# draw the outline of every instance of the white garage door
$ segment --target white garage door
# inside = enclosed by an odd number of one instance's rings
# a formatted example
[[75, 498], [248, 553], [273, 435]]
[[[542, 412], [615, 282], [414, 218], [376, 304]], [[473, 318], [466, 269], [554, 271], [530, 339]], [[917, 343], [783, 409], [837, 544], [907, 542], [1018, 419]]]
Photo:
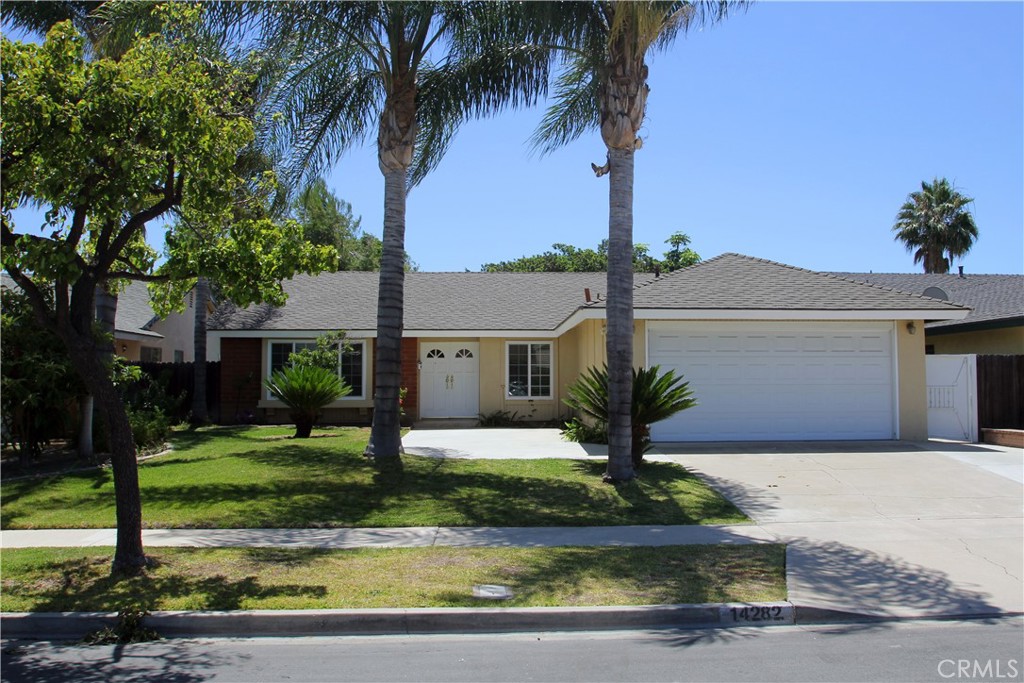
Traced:
[[683, 373], [700, 404], [652, 427], [653, 441], [701, 441], [895, 439], [892, 323], [849, 323], [653, 322], [648, 324], [648, 363]]

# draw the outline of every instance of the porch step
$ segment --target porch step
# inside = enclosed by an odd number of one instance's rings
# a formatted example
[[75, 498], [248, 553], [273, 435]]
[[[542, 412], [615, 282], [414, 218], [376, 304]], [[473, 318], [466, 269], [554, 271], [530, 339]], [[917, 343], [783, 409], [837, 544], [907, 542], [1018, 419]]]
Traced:
[[413, 429], [465, 429], [476, 428], [479, 424], [479, 420], [472, 418], [461, 418], [455, 419], [436, 418], [432, 419], [425, 419], [418, 421], [413, 424]]

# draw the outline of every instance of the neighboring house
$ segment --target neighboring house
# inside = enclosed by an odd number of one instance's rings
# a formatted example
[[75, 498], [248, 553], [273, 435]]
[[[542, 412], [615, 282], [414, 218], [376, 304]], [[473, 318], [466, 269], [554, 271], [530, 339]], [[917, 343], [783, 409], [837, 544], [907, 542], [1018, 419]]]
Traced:
[[835, 275], [866, 282], [914, 294], [918, 294], [963, 305], [972, 309], [965, 319], [959, 320], [938, 320], [925, 324], [926, 352], [930, 354], [1024, 354], [1024, 275], [955, 274], [847, 273], [834, 273]]
[[[194, 309], [195, 301], [194, 290], [187, 295], [184, 312], [172, 313], [165, 318], [158, 317], [151, 306], [149, 293], [145, 282], [132, 281], [126, 289], [119, 293], [115, 322], [115, 352], [130, 361], [160, 362], [190, 362], [194, 360]], [[208, 348], [208, 361], [217, 361], [217, 357]]]
[[[655, 441], [860, 439], [924, 439], [927, 435], [924, 321], [964, 319], [967, 307], [737, 254], [726, 254], [660, 277], [636, 276], [634, 359], [638, 366], [658, 365], [684, 373], [700, 405], [654, 426]], [[605, 363], [605, 275], [601, 273], [415, 273], [407, 273], [401, 383], [408, 391], [403, 407], [415, 420], [472, 417], [501, 410], [540, 421], [566, 416], [566, 388], [588, 367]], [[287, 361], [288, 354], [327, 330], [346, 329], [352, 347], [340, 358], [340, 369], [354, 391], [325, 410], [325, 422], [368, 422], [371, 416], [378, 274], [340, 272], [297, 277], [284, 284], [289, 300], [283, 308], [222, 309], [210, 319], [210, 345], [221, 349], [221, 414], [273, 422], [287, 421], [287, 409], [268, 395], [261, 381]]]
[[[191, 362], [194, 358], [194, 292], [189, 293], [184, 313], [172, 313], [165, 318], [159, 318], [151, 307], [149, 293], [145, 283], [133, 281], [119, 294], [115, 320], [115, 353], [131, 361], [168, 362]], [[2, 274], [2, 286], [13, 290], [18, 287], [7, 274]], [[212, 353], [208, 352], [208, 361], [220, 360]]]

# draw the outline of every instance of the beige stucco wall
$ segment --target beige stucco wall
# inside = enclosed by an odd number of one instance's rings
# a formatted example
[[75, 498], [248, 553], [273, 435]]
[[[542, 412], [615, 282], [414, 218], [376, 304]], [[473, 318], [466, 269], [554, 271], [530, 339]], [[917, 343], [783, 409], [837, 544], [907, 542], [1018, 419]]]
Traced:
[[1024, 354], [1024, 326], [948, 334], [934, 334], [927, 337], [926, 343], [934, 346], [934, 354], [1004, 354], [1017, 355]]
[[927, 403], [927, 386], [925, 368], [925, 337], [923, 333], [923, 320], [911, 321], [916, 332], [912, 335], [908, 329], [908, 321], [896, 321], [896, 359], [898, 371], [898, 415], [899, 419], [898, 438], [905, 440], [926, 440], [928, 436]]
[[[500, 410], [526, 420], [541, 421], [555, 420], [567, 414], [568, 408], [561, 402], [565, 395], [565, 377], [570, 381], [577, 365], [577, 352], [572, 343], [566, 343], [567, 335], [559, 339], [521, 338], [482, 338], [478, 340], [480, 345], [480, 395], [479, 399], [480, 413], [486, 416]], [[511, 341], [520, 342], [550, 342], [552, 346], [554, 396], [548, 399], [507, 397], [506, 382], [506, 343]]]

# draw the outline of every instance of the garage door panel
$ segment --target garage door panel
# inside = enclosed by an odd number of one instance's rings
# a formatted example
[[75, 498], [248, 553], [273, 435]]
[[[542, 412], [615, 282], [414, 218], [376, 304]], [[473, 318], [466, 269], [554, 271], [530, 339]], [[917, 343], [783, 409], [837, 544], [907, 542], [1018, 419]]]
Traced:
[[655, 441], [858, 439], [894, 439], [893, 378], [891, 326], [887, 324], [801, 323], [734, 323], [650, 323], [649, 328], [649, 362], [685, 375], [699, 405], [652, 427], [652, 435]]

